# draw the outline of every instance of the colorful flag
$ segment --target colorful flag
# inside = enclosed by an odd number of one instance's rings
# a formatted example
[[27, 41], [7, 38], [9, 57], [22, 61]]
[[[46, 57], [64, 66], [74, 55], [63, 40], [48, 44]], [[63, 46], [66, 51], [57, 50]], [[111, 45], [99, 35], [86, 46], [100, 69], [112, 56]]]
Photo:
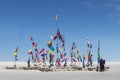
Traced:
[[44, 50], [44, 48], [42, 48], [42, 51], [41, 49], [40, 54], [43, 54]]
[[52, 45], [52, 41], [48, 41], [48, 44], [47, 42], [49, 49]]

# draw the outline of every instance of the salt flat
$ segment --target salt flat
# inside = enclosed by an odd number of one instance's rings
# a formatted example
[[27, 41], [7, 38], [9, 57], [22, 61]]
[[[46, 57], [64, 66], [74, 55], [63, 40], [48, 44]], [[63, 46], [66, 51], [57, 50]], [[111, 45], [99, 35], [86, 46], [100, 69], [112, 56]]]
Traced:
[[[110, 62], [106, 64], [110, 66], [110, 70], [108, 71], [103, 72], [89, 71], [70, 71], [68, 72], [69, 71], [64, 72], [66, 71], [54, 72], [41, 72], [37, 70], [26, 71], [24, 70], [7, 70], [3, 68], [9, 64], [9, 66], [14, 64], [9, 62], [4, 63], [6, 62], [2, 63], [0, 63], [0, 66], [2, 66], [0, 70], [0, 80], [120, 80], [120, 62]], [[22, 66], [24, 66], [22, 65], [26, 63], [18, 63], [16, 63], [20, 65], [21, 64]]]

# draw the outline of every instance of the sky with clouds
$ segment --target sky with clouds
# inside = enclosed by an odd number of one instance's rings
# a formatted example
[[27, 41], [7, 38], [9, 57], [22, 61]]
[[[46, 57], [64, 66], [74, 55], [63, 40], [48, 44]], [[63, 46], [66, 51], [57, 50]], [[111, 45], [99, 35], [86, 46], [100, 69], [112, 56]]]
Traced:
[[[65, 45], [68, 56], [70, 56], [70, 52], [72, 44], [72, 42], [75, 42], [77, 47], [78, 48], [81, 55], [85, 54], [87, 57], [87, 45], [86, 36], [88, 35], [89, 40], [92, 44], [93, 46], [92, 50], [93, 58], [94, 61], [97, 61], [97, 50], [98, 40], [102, 41], [101, 42], [101, 57], [105, 59], [107, 60], [105, 61], [120, 61], [120, 49], [119, 51], [120, 45], [120, 36], [119, 38], [120, 32], [120, 0], [65, 0], [15, 0], [0, 0], [0, 40], [0, 61], [14, 61], [14, 58], [13, 53], [17, 45], [18, 47], [19, 45], [19, 56], [18, 54], [19, 61], [27, 61], [27, 60], [29, 56], [27, 53], [28, 50], [31, 49], [34, 51], [30, 39], [29, 41], [29, 36], [32, 35], [35, 42], [37, 42], [39, 50], [43, 48], [48, 49], [47, 43], [50, 39], [50, 35], [54, 36], [58, 27], [58, 26], [59, 26], [61, 33], [65, 35]], [[54, 18], [56, 14], [59, 16], [58, 23], [57, 27], [56, 22]], [[54, 40], [53, 45], [54, 48], [56, 43], [56, 42]], [[53, 53], [56, 54], [56, 52]]]

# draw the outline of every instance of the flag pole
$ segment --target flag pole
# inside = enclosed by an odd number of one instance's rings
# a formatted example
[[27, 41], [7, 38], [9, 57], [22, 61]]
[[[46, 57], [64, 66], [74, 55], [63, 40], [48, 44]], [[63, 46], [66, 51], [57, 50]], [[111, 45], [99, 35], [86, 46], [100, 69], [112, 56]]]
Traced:
[[100, 40], [98, 40], [98, 54], [97, 52], [98, 56], [97, 59], [98, 59], [97, 63], [97, 67], [96, 71], [98, 71], [100, 68]]
[[[57, 37], [57, 45], [56, 43], [57, 54], [56, 65], [58, 63], [59, 57], [59, 46], [58, 48], [59, 44], [58, 45], [59, 42]], [[57, 29], [57, 32], [59, 31], [58, 19], [58, 15], [56, 13], [55, 17]], [[59, 37], [59, 34], [57, 33], [58, 35], [57, 36]]]

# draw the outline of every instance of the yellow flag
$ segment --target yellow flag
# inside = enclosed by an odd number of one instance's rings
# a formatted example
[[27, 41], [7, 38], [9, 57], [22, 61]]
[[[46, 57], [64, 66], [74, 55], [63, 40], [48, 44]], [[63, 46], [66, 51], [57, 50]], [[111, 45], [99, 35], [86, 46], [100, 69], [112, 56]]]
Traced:
[[14, 55], [15, 56], [17, 56], [17, 52], [15, 50]]
[[52, 56], [53, 53], [52, 50], [49, 50], [49, 52]]
[[48, 41], [48, 45], [52, 44], [52, 41]]

